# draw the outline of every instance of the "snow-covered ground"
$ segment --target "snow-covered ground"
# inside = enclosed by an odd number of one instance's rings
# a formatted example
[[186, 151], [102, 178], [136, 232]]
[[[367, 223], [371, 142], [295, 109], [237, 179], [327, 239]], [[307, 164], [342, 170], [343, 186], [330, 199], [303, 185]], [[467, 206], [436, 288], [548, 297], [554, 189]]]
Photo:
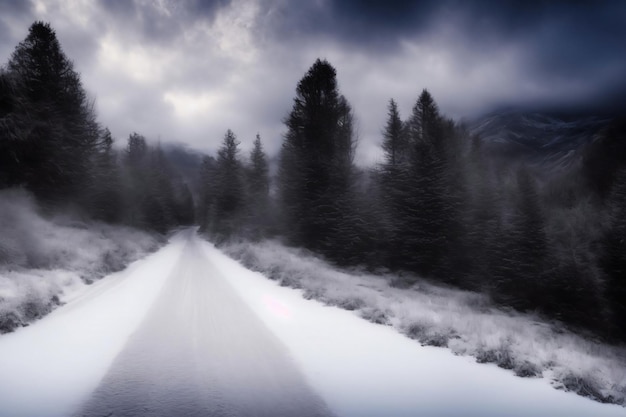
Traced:
[[[280, 285], [300, 289], [304, 297], [318, 300], [328, 305], [350, 310], [371, 322], [389, 325], [380, 327], [384, 332], [393, 331], [405, 334], [405, 343], [416, 345], [407, 338], [416, 339], [424, 345], [449, 347], [449, 350], [437, 349], [428, 355], [449, 355], [448, 364], [474, 362], [492, 363], [508, 370], [503, 372], [533, 378], [510, 383], [534, 388], [536, 383], [546, 387], [550, 385], [599, 400], [624, 404], [626, 393], [626, 349], [609, 346], [576, 335], [555, 324], [545, 323], [535, 316], [503, 311], [494, 307], [484, 295], [436, 286], [423, 281], [408, 289], [396, 288], [390, 284], [399, 278], [391, 275], [379, 276], [361, 272], [339, 271], [308, 252], [286, 247], [275, 240], [258, 243], [232, 243], [222, 248], [230, 256], [241, 261], [246, 267], [262, 272]], [[436, 381], [450, 370], [445, 364], [441, 369], [432, 369], [432, 378]], [[472, 364], [470, 372], [476, 376], [496, 366], [485, 367]], [[495, 389], [494, 402], [502, 401], [501, 390]], [[463, 393], [450, 393], [450, 398], [456, 401]], [[483, 377], [477, 377], [476, 386], [481, 390]], [[557, 415], [546, 412], [515, 415]], [[491, 402], [479, 395], [480, 401]], [[520, 403], [521, 413], [527, 408]], [[349, 346], [349, 340], [339, 344]], [[486, 378], [483, 383], [489, 384], [490, 379]], [[500, 415], [513, 415], [508, 411]]]
[[154, 235], [121, 226], [112, 226], [96, 222], [82, 222], [75, 217], [58, 215], [44, 217], [39, 214], [36, 204], [30, 195], [23, 190], [0, 190], [0, 335], [39, 318], [54, 309], [73, 293], [96, 279], [123, 268], [131, 262], [145, 256], [159, 247], [163, 243]]
[[67, 303], [30, 326], [18, 329], [11, 333], [0, 336], [0, 417], [36, 416], [55, 417], [70, 416], [95, 389], [131, 335], [139, 325], [161, 290], [169, 273], [177, 262], [184, 246], [184, 239], [173, 239], [169, 245], [144, 259], [136, 262], [125, 270], [111, 275], [77, 291]]
[[134, 333], [95, 392], [77, 415], [85, 417], [113, 416], [154, 417], [204, 417], [208, 415], [247, 417], [332, 417], [323, 402], [310, 388], [279, 339], [269, 331], [229, 284], [229, 277], [215, 267], [214, 258], [224, 256], [216, 252], [205, 252], [206, 243], [189, 234], [182, 252], [161, 293], [155, 300], [146, 317]]
[[[88, 287], [68, 303], [32, 325], [0, 337], [0, 416], [71, 416], [103, 411], [103, 415], [180, 415], [211, 414], [229, 416], [254, 414], [255, 397], [260, 407], [269, 397], [288, 402], [298, 390], [281, 389], [283, 397], [272, 396], [270, 384], [309, 387], [315, 394], [335, 415], [350, 417], [375, 416], [540, 416], [597, 417], [626, 415], [624, 407], [601, 404], [573, 394], [554, 390], [543, 379], [523, 379], [493, 365], [478, 365], [468, 356], [456, 356], [449, 350], [421, 346], [390, 327], [369, 323], [346, 310], [303, 299], [301, 291], [288, 288], [249, 270], [199, 238], [190, 230], [174, 236], [166, 247], [143, 260]], [[238, 410], [232, 399], [246, 401]], [[182, 398], [183, 404], [172, 408], [172, 401]], [[207, 404], [219, 404], [215, 409], [206, 409]]]

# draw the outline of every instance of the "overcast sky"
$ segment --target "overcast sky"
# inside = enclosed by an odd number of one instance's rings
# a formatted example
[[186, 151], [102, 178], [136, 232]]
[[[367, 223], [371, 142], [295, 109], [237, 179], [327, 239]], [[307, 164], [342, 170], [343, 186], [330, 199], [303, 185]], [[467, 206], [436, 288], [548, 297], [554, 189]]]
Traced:
[[444, 113], [455, 118], [476, 116], [500, 106], [582, 106], [590, 108], [610, 100], [619, 100], [626, 89], [626, 1], [527, 1], [259, 0], [172, 1], [168, 0], [36, 0], [30, 1], [0, 0], [0, 62], [6, 63], [16, 44], [26, 36], [30, 24], [37, 19], [49, 22], [56, 31], [62, 47], [80, 73], [85, 87], [96, 101], [99, 119], [121, 143], [135, 130], [152, 140], [184, 142], [201, 151], [215, 151], [228, 127], [235, 132], [246, 150], [259, 131], [270, 154], [278, 151], [284, 130], [282, 121], [291, 108], [296, 85], [317, 57], [326, 58], [337, 70], [340, 89], [353, 106], [357, 119], [360, 141], [358, 157], [360, 163], [376, 161], [389, 98], [395, 98], [405, 118], [421, 90], [428, 87]]

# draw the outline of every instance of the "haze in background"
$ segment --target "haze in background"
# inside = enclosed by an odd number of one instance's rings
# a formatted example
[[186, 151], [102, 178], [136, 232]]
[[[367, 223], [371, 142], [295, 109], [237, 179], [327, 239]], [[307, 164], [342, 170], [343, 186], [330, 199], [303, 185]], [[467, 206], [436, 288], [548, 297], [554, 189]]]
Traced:
[[402, 115], [408, 115], [421, 88], [429, 88], [445, 114], [455, 117], [472, 117], [503, 106], [561, 107], [590, 111], [615, 105], [623, 94], [623, 75], [626, 71], [625, 21], [626, 2], [591, 2], [445, 1], [332, 1], [292, 2], [285, 0], [177, 1], [0, 1], [0, 60], [6, 62], [17, 43], [24, 38], [31, 23], [38, 19], [50, 22], [95, 101], [100, 122], [110, 128], [115, 138], [124, 139], [135, 130], [153, 141], [179, 141], [203, 151], [215, 152], [227, 128], [233, 129], [247, 149], [259, 131], [271, 156], [278, 150], [284, 128], [282, 122], [290, 108], [296, 82], [318, 56], [329, 60], [337, 69], [340, 86], [357, 114], [360, 143], [356, 161], [361, 164], [380, 160], [379, 146], [389, 98], [395, 97]]

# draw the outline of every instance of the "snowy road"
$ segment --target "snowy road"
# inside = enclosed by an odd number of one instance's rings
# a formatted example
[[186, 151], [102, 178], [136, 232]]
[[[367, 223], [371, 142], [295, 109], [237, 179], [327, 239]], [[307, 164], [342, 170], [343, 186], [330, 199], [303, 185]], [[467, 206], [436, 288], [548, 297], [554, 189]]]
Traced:
[[551, 388], [545, 379], [522, 379], [494, 366], [476, 364], [472, 358], [454, 356], [446, 349], [422, 347], [387, 327], [370, 324], [349, 312], [303, 299], [298, 291], [281, 287], [233, 261], [189, 230], [176, 235], [166, 247], [122, 272], [103, 279], [36, 324], [0, 338], [0, 417], [126, 416], [342, 416], [346, 417], [473, 416], [558, 416], [579, 417], [626, 416], [626, 408], [602, 404]]
[[84, 416], [190, 416], [258, 416], [277, 417], [286, 416], [330, 416], [323, 403], [311, 390], [278, 339], [268, 330], [227, 283], [227, 279], [210, 261], [200, 247], [202, 242], [190, 235], [179, 260], [171, 273], [159, 297], [151, 308], [147, 317], [116, 360], [111, 369], [91, 398], [77, 415]]

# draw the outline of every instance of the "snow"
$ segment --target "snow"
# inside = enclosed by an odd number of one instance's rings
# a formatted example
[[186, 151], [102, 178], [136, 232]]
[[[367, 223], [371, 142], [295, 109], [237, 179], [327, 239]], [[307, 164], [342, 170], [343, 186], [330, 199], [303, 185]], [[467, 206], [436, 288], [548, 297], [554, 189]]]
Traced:
[[[583, 416], [626, 415], [626, 408], [598, 403], [574, 394], [556, 390], [549, 384], [549, 377], [557, 378], [556, 371], [582, 370], [597, 375], [608, 375], [608, 380], [624, 385], [626, 372], [618, 353], [568, 333], [558, 334], [530, 317], [506, 314], [492, 310], [474, 295], [459, 291], [434, 287], [423, 283], [420, 292], [391, 288], [382, 277], [352, 274], [331, 270], [327, 264], [306, 254], [285, 248], [273, 241], [259, 244], [244, 244], [250, 251], [232, 247], [226, 250], [247, 258], [246, 263], [256, 263], [293, 286], [300, 286], [303, 290], [286, 288], [242, 267], [231, 259], [213, 259], [232, 278], [231, 282], [278, 337], [288, 346], [322, 396], [339, 415], [353, 416], [370, 415], [415, 415], [415, 410], [430, 410], [422, 415], [538, 416]], [[520, 378], [494, 365], [478, 364], [468, 355], [472, 346], [495, 349], [506, 343], [510, 344], [509, 350], [523, 358], [547, 357], [560, 366], [544, 373], [547, 378]], [[456, 330], [460, 338], [452, 339], [451, 350], [422, 346], [397, 331], [405, 329], [406, 323], [431, 322], [430, 332]], [[303, 294], [319, 296], [325, 301], [342, 305], [347, 298], [364, 300], [360, 313], [372, 307], [389, 315], [392, 326], [375, 325], [359, 318], [354, 312], [301, 299]], [[282, 310], [290, 314], [279, 313], [269, 300], [280, 300]]]
[[134, 263], [124, 271], [110, 275], [77, 293], [66, 304], [33, 325], [0, 337], [0, 416], [7, 417], [34, 416], [58, 417], [69, 416], [95, 388], [142, 319], [159, 293], [170, 271], [179, 257], [184, 245], [184, 239], [174, 238], [170, 244], [153, 255]]
[[[189, 231], [177, 234], [166, 247], [120, 273], [114, 274], [92, 285], [39, 322], [0, 337], [0, 416], [68, 416], [103, 399], [111, 410], [122, 395], [132, 392], [126, 399], [136, 406], [134, 399], [152, 399], [152, 408], [142, 405], [139, 415], [174, 415], [187, 409], [167, 408], [179, 392], [187, 406], [200, 403], [194, 382], [209, 376], [215, 381], [206, 388], [220, 400], [247, 399], [240, 412], [220, 410], [224, 415], [253, 415], [252, 400], [272, 398], [267, 377], [274, 375], [279, 387], [298, 373], [337, 416], [533, 416], [626, 416], [623, 407], [597, 403], [570, 393], [554, 390], [542, 379], [520, 379], [494, 365], [478, 365], [468, 356], [455, 356], [450, 350], [423, 347], [389, 327], [372, 324], [345, 310], [302, 298], [302, 291], [283, 287], [244, 267]], [[284, 399], [290, 400], [290, 391], [285, 391]], [[297, 371], [290, 370], [289, 357]], [[194, 354], [199, 362], [190, 361]]]
[[303, 296], [351, 310], [370, 321], [391, 325], [398, 331], [427, 345], [448, 346], [456, 355], [469, 355], [488, 362], [498, 362], [503, 366], [511, 367], [514, 372], [528, 374], [529, 369], [548, 380], [555, 380], [575, 391], [577, 380], [600, 392], [605, 396], [611, 396], [617, 401], [623, 400], [626, 393], [626, 352], [624, 348], [605, 345], [569, 332], [556, 323], [546, 323], [536, 316], [497, 309], [485, 295], [437, 286], [421, 280], [409, 289], [394, 288], [391, 284], [399, 278], [393, 275], [377, 275], [356, 271], [340, 271], [305, 251], [285, 247], [275, 240], [257, 243], [238, 243], [222, 248], [252, 269], [262, 271], [282, 285], [303, 289]]
[[95, 222], [84, 222], [79, 220], [79, 216], [55, 215], [42, 216], [32, 196], [20, 189], [0, 190], [0, 279], [0, 333], [10, 331], [14, 328], [32, 321], [49, 312], [73, 293], [90, 282], [117, 270], [155, 250], [161, 244], [155, 236], [138, 230]]
[[228, 278], [220, 273], [200, 248], [205, 244], [190, 236], [182, 255], [158, 298], [88, 402], [80, 409], [79, 416], [124, 415], [154, 417], [221, 415], [243, 417], [327, 417], [331, 415], [317, 395], [313, 393], [281, 343], [250, 310], [228, 283]]

